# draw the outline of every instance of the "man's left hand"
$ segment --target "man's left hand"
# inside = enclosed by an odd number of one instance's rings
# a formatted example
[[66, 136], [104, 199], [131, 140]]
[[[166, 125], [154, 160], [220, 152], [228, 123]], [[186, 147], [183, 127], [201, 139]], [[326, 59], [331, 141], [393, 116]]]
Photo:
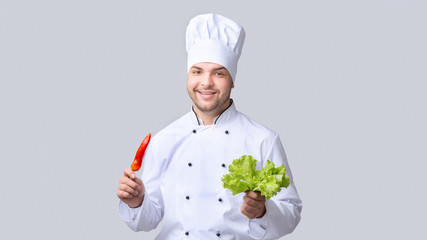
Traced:
[[250, 191], [246, 191], [245, 195], [243, 198], [244, 201], [242, 205], [241, 210], [242, 214], [246, 215], [249, 219], [260, 218], [264, 216], [266, 212], [265, 202], [266, 202], [265, 196], [261, 196], [259, 192]]

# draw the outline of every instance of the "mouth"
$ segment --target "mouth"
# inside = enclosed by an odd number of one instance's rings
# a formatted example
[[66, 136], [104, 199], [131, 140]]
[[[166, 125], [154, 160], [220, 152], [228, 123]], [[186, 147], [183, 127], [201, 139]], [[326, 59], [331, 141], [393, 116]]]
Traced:
[[208, 90], [198, 90], [196, 91], [203, 95], [211, 95], [216, 93], [216, 91]]
[[207, 99], [211, 98], [218, 92], [211, 90], [196, 90], [196, 91], [202, 98]]

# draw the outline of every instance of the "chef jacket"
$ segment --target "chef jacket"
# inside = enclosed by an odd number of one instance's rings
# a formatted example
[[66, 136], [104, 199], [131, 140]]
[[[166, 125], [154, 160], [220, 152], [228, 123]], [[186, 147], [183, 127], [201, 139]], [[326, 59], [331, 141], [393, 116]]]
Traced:
[[[131, 208], [126, 204], [120, 201], [119, 206], [119, 214], [131, 229], [135, 231], [148, 231], [156, 228], [163, 218], [162, 228], [156, 239], [275, 239], [293, 231], [300, 219], [302, 204], [297, 192], [283, 147], [278, 135], [271, 130], [255, 122], [236, 110], [233, 102], [229, 108], [215, 118], [213, 125], [204, 126], [202, 120], [192, 111], [175, 121], [159, 132], [153, 137], [145, 153], [142, 179], [146, 190], [144, 200], [141, 206], [137, 208]], [[287, 169], [286, 173], [290, 180], [289, 188], [283, 188], [277, 195], [266, 201], [266, 214], [260, 219], [249, 219], [241, 213], [244, 193], [234, 195], [222, 186], [221, 177], [228, 173], [228, 167], [234, 160], [244, 155], [250, 155], [258, 160], [256, 167], [260, 170], [270, 159], [276, 166], [283, 165]]]

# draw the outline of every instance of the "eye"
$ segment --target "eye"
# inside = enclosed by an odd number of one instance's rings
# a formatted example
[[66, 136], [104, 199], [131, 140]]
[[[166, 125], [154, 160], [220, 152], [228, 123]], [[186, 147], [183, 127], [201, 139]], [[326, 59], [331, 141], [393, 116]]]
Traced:
[[224, 76], [226, 75], [222, 72], [216, 72], [215, 75], [218, 76]]
[[201, 74], [201, 71], [199, 70], [195, 70], [194, 69], [193, 74], [197, 75]]

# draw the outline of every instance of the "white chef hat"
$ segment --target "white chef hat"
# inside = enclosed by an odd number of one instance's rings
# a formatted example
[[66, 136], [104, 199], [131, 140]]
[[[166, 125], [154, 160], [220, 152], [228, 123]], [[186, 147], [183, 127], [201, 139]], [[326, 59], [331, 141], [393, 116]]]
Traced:
[[234, 83], [237, 70], [237, 65], [243, 46], [245, 38], [245, 32], [242, 26], [231, 20], [220, 15], [214, 14], [203, 14], [195, 17], [190, 20], [186, 33], [186, 50], [188, 55], [187, 66], [187, 73], [193, 65], [199, 62], [210, 62], [223, 65], [229, 72]]

